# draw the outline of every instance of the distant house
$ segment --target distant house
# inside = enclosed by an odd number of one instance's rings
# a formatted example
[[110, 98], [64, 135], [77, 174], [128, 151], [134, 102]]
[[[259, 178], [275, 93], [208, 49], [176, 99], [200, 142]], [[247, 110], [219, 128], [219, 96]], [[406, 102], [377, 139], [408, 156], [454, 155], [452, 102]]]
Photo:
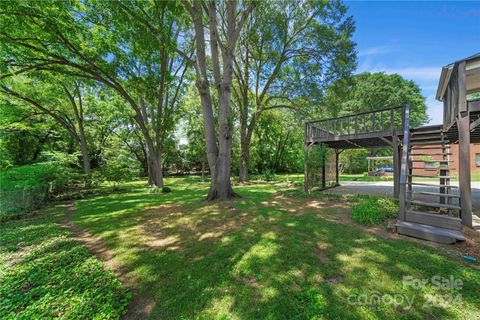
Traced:
[[[480, 173], [480, 143], [471, 143], [470, 146], [470, 169], [471, 173]], [[451, 153], [450, 158], [452, 161], [451, 166], [450, 164], [451, 175], [456, 176], [458, 175], [459, 159], [458, 155], [459, 153], [459, 148], [458, 144], [454, 144], [450, 146], [449, 152]], [[428, 162], [423, 163], [423, 169], [417, 168], [413, 170], [414, 174], [419, 174], [421, 175], [430, 173], [437, 170], [436, 167], [437, 167], [436, 162], [432, 161], [433, 162]], [[436, 155], [430, 156], [425, 156], [425, 160], [428, 160], [430, 158], [433, 160], [438, 160], [442, 159], [442, 156]], [[425, 153], [435, 154], [436, 150], [432, 149], [433, 150], [425, 150]]]

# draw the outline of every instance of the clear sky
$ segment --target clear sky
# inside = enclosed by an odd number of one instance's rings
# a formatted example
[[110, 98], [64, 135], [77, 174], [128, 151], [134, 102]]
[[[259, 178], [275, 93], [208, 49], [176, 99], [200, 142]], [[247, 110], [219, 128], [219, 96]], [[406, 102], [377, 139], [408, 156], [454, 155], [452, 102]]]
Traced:
[[480, 52], [480, 1], [474, 2], [411, 2], [389, 1], [378, 2], [368, 1], [346, 1], [350, 15], [353, 15], [356, 22], [356, 31], [353, 38], [357, 42], [358, 58], [358, 65], [357, 72], [374, 72], [383, 71], [387, 73], [397, 73], [408, 79], [413, 80], [421, 87], [423, 95], [427, 98], [428, 114], [432, 124], [442, 123], [442, 103], [435, 100], [435, 94], [441, 69], [444, 65]]

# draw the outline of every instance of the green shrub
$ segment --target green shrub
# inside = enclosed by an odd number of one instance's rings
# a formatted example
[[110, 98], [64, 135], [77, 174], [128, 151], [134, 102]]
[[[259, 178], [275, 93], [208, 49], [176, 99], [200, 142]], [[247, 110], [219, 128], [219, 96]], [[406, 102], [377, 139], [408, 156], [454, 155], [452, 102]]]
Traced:
[[70, 155], [64, 155], [52, 153], [44, 153], [41, 157], [42, 162], [16, 167], [11, 167], [4, 171], [0, 172], [0, 220], [14, 219], [33, 211], [33, 209], [55, 197], [68, 195], [74, 191], [78, 191], [80, 186], [86, 185], [85, 175], [77, 172], [74, 168], [74, 161]]
[[111, 182], [113, 185], [113, 189], [115, 190], [119, 189], [117, 185], [121, 182], [133, 179], [132, 178], [132, 174], [128, 167], [124, 166], [121, 162], [111, 161], [101, 169], [101, 178], [105, 181]]
[[352, 219], [360, 223], [370, 225], [375, 224], [379, 224], [391, 218], [395, 218], [399, 210], [397, 201], [389, 198], [377, 197], [368, 197], [370, 198], [361, 199], [358, 204], [352, 206]]
[[273, 171], [269, 169], [266, 169], [263, 174], [263, 177], [265, 181], [273, 181], [275, 179], [275, 175]]
[[161, 188], [155, 187], [149, 189], [148, 192], [153, 194], [164, 193], [170, 193], [172, 191], [170, 187], [165, 186]]
[[151, 187], [153, 188], [149, 188], [148, 191], [149, 193], [154, 194], [161, 193], [162, 189], [157, 187]]

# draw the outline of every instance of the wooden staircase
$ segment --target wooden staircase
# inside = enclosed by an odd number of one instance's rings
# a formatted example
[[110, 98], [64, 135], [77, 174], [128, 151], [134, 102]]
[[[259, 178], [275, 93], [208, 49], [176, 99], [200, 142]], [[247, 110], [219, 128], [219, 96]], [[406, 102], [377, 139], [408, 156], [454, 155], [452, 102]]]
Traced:
[[[460, 203], [460, 197], [458, 193], [458, 187], [451, 185], [451, 173], [450, 146], [441, 126], [430, 126], [416, 129], [406, 130], [404, 140], [402, 163], [401, 181], [400, 208], [399, 218], [396, 224], [397, 233], [442, 243], [454, 243], [458, 240], [466, 240], [461, 232]], [[429, 172], [420, 174], [414, 172], [419, 169]]]

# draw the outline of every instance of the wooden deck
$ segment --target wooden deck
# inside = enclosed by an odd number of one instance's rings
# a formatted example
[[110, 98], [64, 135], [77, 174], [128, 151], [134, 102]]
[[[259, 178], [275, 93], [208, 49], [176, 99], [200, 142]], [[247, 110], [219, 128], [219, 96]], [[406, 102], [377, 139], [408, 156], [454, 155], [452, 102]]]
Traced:
[[391, 146], [394, 137], [400, 137], [403, 133], [403, 117], [404, 107], [390, 108], [361, 113], [324, 120], [307, 122], [305, 125], [305, 145], [308, 146], [314, 144], [322, 143], [331, 148], [338, 149], [366, 148]]

